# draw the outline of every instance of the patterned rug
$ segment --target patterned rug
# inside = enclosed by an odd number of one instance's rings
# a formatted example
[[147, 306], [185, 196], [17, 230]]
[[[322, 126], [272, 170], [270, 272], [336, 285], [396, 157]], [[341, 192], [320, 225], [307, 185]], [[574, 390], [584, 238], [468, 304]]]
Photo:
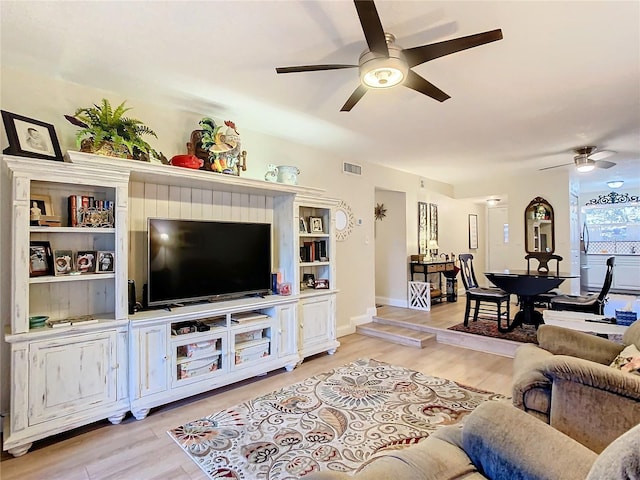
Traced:
[[167, 432], [211, 479], [291, 480], [319, 470], [327, 470], [351, 473], [373, 455], [419, 442], [440, 426], [456, 423], [484, 401], [506, 398], [501, 395], [464, 386], [449, 380], [430, 376], [375, 360], [362, 359], [222, 411], [175, 428]]
[[450, 330], [464, 332], [488, 337], [501, 338], [506, 340], [510, 340], [522, 343], [532, 343], [537, 344], [537, 331], [533, 325], [525, 325], [515, 328], [512, 332], [506, 333], [502, 333], [497, 330], [497, 320], [485, 320], [479, 319], [475, 322], [470, 319], [468, 328], [461, 323], [448, 328]]

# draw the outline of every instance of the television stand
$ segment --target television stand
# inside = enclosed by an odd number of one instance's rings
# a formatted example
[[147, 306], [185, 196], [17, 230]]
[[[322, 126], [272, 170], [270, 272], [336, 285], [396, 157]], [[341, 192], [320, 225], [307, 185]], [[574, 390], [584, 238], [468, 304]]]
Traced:
[[[132, 360], [130, 374], [131, 388], [130, 409], [137, 420], [145, 418], [151, 408], [208, 391], [281, 368], [291, 371], [300, 361], [297, 345], [298, 330], [296, 320], [297, 299], [293, 297], [274, 296], [245, 297], [211, 303], [203, 302], [177, 307], [173, 304], [164, 309], [140, 312], [131, 322], [130, 338], [132, 347], [137, 353]], [[203, 324], [203, 329], [182, 329], [185, 323]]]

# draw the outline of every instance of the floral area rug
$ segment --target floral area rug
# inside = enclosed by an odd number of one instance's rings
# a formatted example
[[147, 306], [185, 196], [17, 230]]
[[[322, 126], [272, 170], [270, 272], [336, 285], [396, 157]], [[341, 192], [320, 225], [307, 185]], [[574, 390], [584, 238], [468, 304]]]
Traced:
[[497, 326], [497, 320], [486, 320], [478, 319], [477, 321], [469, 320], [468, 327], [465, 327], [463, 322], [448, 328], [448, 330], [452, 330], [490, 337], [499, 338], [510, 340], [522, 343], [532, 343], [537, 344], [537, 331], [533, 325], [524, 325], [521, 327], [516, 327], [512, 332], [506, 333], [499, 332]]
[[450, 380], [430, 376], [375, 360], [362, 359], [206, 417], [189, 422], [167, 432], [211, 479], [228, 479], [293, 480], [315, 471], [326, 470], [351, 473], [372, 456], [391, 449], [401, 448], [421, 441], [442, 425], [456, 424], [482, 402], [506, 398], [501, 395], [464, 386]]

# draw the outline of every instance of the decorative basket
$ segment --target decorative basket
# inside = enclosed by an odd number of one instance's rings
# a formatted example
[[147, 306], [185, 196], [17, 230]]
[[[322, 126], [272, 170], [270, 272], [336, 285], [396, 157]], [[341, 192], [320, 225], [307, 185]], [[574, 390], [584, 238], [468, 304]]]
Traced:
[[616, 310], [615, 313], [616, 320], [616, 324], [625, 326], [629, 326], [637, 320], [637, 313], [633, 311]]

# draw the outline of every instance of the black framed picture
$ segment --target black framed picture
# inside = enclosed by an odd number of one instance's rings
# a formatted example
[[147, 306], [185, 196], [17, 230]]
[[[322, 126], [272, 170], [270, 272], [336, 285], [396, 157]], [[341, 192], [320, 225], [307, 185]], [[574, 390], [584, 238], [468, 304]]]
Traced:
[[76, 271], [82, 273], [96, 273], [96, 261], [97, 251], [78, 251], [76, 255], [76, 259], [75, 266]]
[[111, 251], [97, 251], [97, 266], [96, 273], [114, 273], [115, 252]]
[[2, 110], [3, 121], [9, 142], [9, 146], [3, 153], [52, 160], [57, 161], [63, 161], [63, 157], [54, 126], [47, 123]]
[[303, 281], [306, 287], [309, 288], [314, 288], [315, 284], [315, 275], [310, 273], [306, 273], [304, 274], [303, 275]]
[[53, 275], [53, 260], [50, 242], [46, 241], [30, 241], [29, 264], [29, 269], [30, 277], [34, 277], [48, 275]]

